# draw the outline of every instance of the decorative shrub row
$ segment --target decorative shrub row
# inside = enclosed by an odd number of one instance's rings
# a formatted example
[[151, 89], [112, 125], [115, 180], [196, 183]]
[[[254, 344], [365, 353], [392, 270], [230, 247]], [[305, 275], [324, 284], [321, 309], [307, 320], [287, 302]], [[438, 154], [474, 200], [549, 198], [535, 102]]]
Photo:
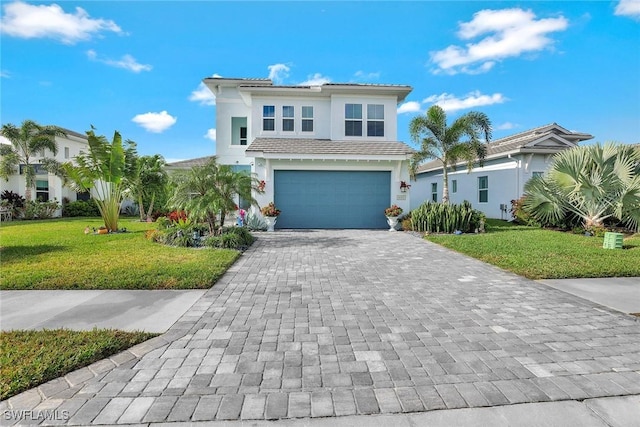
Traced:
[[470, 202], [466, 201], [460, 204], [445, 204], [428, 201], [423, 204], [411, 212], [411, 221], [413, 230], [422, 232], [437, 233], [448, 233], [461, 232], [465, 233], [474, 232], [483, 227], [485, 217], [483, 213], [477, 210], [473, 209]]
[[94, 200], [90, 199], [92, 200], [86, 201], [79, 200], [63, 204], [63, 216], [68, 217], [91, 217], [100, 216], [98, 208]]

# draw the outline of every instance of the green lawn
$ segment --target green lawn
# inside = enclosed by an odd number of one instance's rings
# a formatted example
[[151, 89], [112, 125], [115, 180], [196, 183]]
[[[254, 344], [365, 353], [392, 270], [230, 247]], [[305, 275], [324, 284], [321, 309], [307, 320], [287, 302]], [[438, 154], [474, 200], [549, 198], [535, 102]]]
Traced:
[[119, 352], [148, 339], [156, 335], [142, 332], [126, 332], [114, 330], [97, 330], [81, 332], [58, 329], [59, 330], [29, 331], [13, 331], [0, 333], [0, 400], [6, 399], [14, 395], [72, 371]]
[[487, 233], [481, 234], [449, 235], [428, 235], [428, 240], [531, 279], [594, 277], [640, 277], [640, 234], [625, 238], [623, 250], [602, 249], [603, 238], [591, 237], [564, 232], [514, 225], [505, 221], [495, 220], [488, 220]]
[[1, 264], [0, 289], [175, 289], [208, 288], [220, 277], [239, 256], [239, 252], [233, 250], [176, 248], [161, 245], [148, 240], [143, 236], [146, 230], [154, 228], [154, 224], [142, 223], [132, 218], [120, 219], [119, 228], [127, 227], [127, 233], [99, 235], [84, 234], [85, 226], [99, 228], [103, 222], [97, 218], [65, 218], [52, 220], [3, 222], [0, 228], [0, 258]]

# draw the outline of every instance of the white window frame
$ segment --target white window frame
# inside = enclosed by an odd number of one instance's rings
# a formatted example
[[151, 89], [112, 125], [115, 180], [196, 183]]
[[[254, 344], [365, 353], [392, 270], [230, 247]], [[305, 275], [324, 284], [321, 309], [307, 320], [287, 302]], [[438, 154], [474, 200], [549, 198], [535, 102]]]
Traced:
[[[275, 110], [275, 105], [263, 105], [262, 118], [262, 131], [265, 132], [275, 132], [275, 121], [276, 117]], [[272, 123], [272, 129], [266, 129], [265, 125], [267, 122]], [[266, 115], [267, 111], [265, 110], [268, 108], [272, 109], [273, 113], [272, 115]]]
[[433, 202], [437, 202], [438, 194], [438, 187], [437, 182], [433, 182], [432, 184], [431, 182], [431, 199]]
[[457, 179], [453, 179], [452, 182], [452, 191], [450, 192], [454, 193], [457, 193]]
[[[291, 105], [283, 105], [282, 108], [282, 132], [295, 132], [295, 107]], [[285, 129], [290, 125], [291, 129]]]
[[[489, 201], [489, 196], [488, 198], [489, 192], [489, 187], [488, 176], [484, 175], [486, 176], [479, 176], [477, 181], [478, 193], [478, 203], [488, 203]], [[482, 187], [481, 188], [481, 183], [484, 178], [486, 186]], [[482, 196], [480, 196], [484, 193], [485, 195], [485, 199], [486, 200], [482, 201]]]
[[[384, 137], [385, 130], [384, 121], [384, 104], [367, 104], [367, 137]], [[382, 124], [382, 135], [375, 134], [371, 134], [369, 126], [370, 122], [372, 124]], [[378, 130], [377, 128], [374, 130]]]
[[[363, 137], [363, 123], [362, 104], [347, 103], [345, 106], [345, 136], [350, 137]], [[347, 132], [348, 123], [355, 125], [359, 123], [360, 127], [360, 131], [359, 134], [355, 133], [348, 134]], [[353, 107], [353, 114], [349, 114], [348, 109], [350, 106]], [[356, 107], [359, 107], [359, 114], [357, 114]]]
[[[314, 132], [314, 106], [301, 106], [301, 132], [307, 132], [311, 133]], [[308, 125], [310, 124], [311, 129], [305, 129], [305, 124]]]

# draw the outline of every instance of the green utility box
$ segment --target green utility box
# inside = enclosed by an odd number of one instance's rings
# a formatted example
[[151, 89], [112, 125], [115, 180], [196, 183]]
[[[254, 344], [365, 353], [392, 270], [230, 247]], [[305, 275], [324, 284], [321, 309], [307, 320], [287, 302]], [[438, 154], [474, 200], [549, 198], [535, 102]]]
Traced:
[[608, 249], [622, 249], [623, 245], [623, 233], [606, 232], [604, 236], [603, 248]]

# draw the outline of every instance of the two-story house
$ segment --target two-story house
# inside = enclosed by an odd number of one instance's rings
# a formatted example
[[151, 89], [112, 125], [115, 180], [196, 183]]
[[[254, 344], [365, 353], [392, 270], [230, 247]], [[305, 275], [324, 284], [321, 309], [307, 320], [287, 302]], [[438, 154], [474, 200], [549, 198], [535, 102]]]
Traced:
[[239, 79], [214, 77], [204, 79], [204, 83], [216, 95], [216, 156], [219, 163], [254, 173], [264, 184], [264, 193], [255, 196], [261, 206], [273, 201], [281, 212], [276, 228], [387, 228], [383, 210], [394, 203], [408, 211], [410, 204], [410, 191], [400, 185], [409, 181], [408, 162], [414, 150], [397, 139], [397, 106], [412, 90], [411, 86], [395, 85], [344, 84], [329, 83], [318, 86], [280, 86], [267, 79]]
[[[79, 154], [88, 150], [87, 135], [64, 129], [66, 136], [56, 136], [55, 139], [58, 147], [58, 151], [56, 155], [46, 150], [40, 153], [30, 160], [35, 167], [36, 174], [35, 189], [32, 189], [32, 196], [34, 200], [46, 201], [54, 199], [61, 203], [64, 198], [70, 201], [90, 198], [88, 193], [77, 193], [68, 187], [64, 185], [63, 180], [57, 176], [44, 170], [40, 162], [42, 158], [51, 158], [61, 163], [71, 161]], [[9, 176], [8, 180], [0, 179], [0, 192], [7, 190], [25, 196], [25, 179], [23, 173], [24, 165], [20, 165], [13, 174]], [[0, 143], [11, 144], [6, 139]], [[60, 210], [56, 214], [58, 215], [62, 214]]]

